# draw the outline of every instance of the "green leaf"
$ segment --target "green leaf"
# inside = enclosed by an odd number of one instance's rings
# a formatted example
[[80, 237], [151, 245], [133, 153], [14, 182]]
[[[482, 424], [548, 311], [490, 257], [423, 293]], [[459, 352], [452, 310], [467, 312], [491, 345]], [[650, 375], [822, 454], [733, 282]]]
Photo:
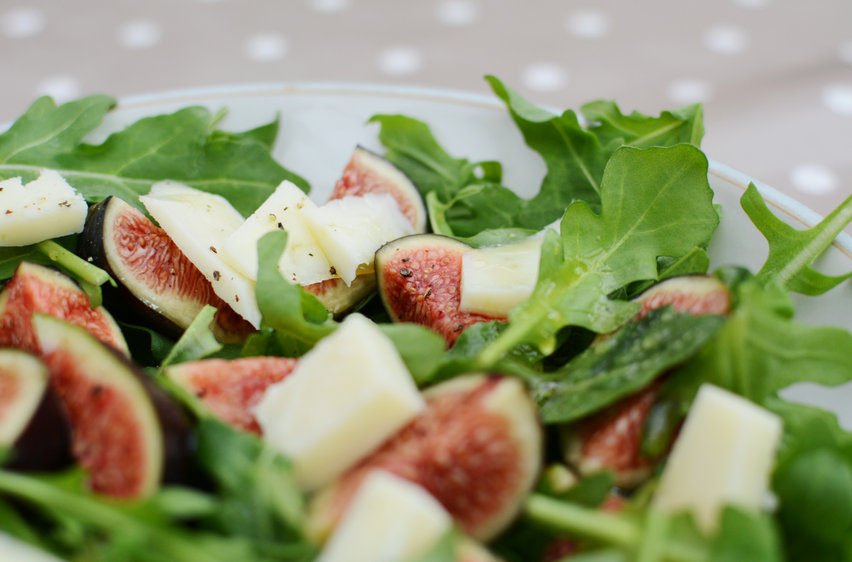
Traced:
[[580, 326], [601, 333], [611, 332], [628, 320], [637, 312], [637, 303], [611, 300], [608, 295], [630, 283], [657, 277], [657, 257], [668, 256], [677, 259], [706, 244], [718, 225], [718, 216], [712, 204], [712, 194], [707, 179], [707, 159], [699, 150], [689, 145], [679, 145], [669, 148], [637, 149], [624, 146], [614, 154], [607, 167], [602, 184], [602, 209], [600, 215], [594, 214], [586, 203], [578, 202], [569, 207], [562, 220], [560, 239], [548, 231], [543, 243], [539, 277], [535, 290], [529, 299], [511, 311], [509, 327], [480, 355], [484, 365], [492, 364], [520, 343], [530, 343], [549, 353], [555, 333], [563, 326]]
[[730, 507], [726, 507], [721, 514], [720, 529], [711, 540], [709, 558], [714, 562], [739, 562], [747, 560], [751, 562], [780, 562], [784, 560], [777, 530], [771, 517], [763, 514], [758, 515], [749, 513]]
[[788, 402], [778, 398], [767, 401], [767, 407], [783, 418], [784, 434], [772, 479], [772, 489], [779, 501], [778, 520], [789, 559], [848, 560], [852, 552], [848, 538], [852, 532], [852, 434], [840, 427], [834, 414], [816, 407]]
[[378, 324], [379, 328], [393, 343], [415, 381], [419, 384], [423, 384], [430, 379], [442, 360], [445, 347], [445, 341], [440, 335], [429, 329], [415, 324], [405, 323], [396, 323], [394, 324]]
[[614, 149], [605, 150], [596, 136], [582, 127], [575, 112], [569, 110], [560, 115], [555, 115], [532, 104], [494, 77], [486, 77], [496, 95], [505, 102], [527, 145], [541, 155], [547, 167], [547, 172], [538, 194], [524, 206], [520, 214], [519, 224], [529, 228], [540, 228], [557, 219], [569, 205], [576, 201], [586, 201], [594, 211], [600, 208], [600, 186], [605, 167]]
[[[368, 122], [381, 124], [379, 139], [388, 150], [384, 156], [407, 174], [425, 197], [431, 192], [435, 192], [439, 201], [448, 202], [456, 195], [457, 191], [475, 179], [474, 172], [478, 166], [465, 159], [458, 159], [451, 156], [438, 144], [427, 125], [415, 119], [400, 115], [374, 115]], [[491, 165], [492, 180], [499, 181], [497, 170]]]
[[635, 111], [625, 116], [614, 102], [600, 100], [584, 104], [580, 110], [586, 120], [592, 123], [587, 129], [597, 136], [602, 146], [607, 146], [613, 143], [626, 144], [637, 147], [666, 146], [687, 142], [699, 148], [704, 132], [703, 123], [703, 112], [701, 104], [693, 104], [674, 111], [663, 111], [659, 117], [651, 117]]
[[789, 297], [785, 290], [777, 285], [764, 286], [757, 282], [745, 282], [739, 287], [738, 296], [739, 304], [712, 342], [684, 368], [683, 376], [697, 384], [701, 381], [710, 382], [744, 396], [760, 404], [780, 390], [797, 382], [810, 382], [833, 386], [852, 380], [852, 334], [841, 328], [809, 325], [793, 321]]
[[85, 136], [102, 122], [105, 115], [115, 104], [115, 100], [109, 96], [95, 95], [57, 106], [50, 97], [42, 97], [36, 100], [21, 117], [17, 119], [9, 129], [0, 136], [0, 177], [6, 178], [20, 175], [22, 171], [29, 173], [33, 178], [38, 171], [30, 168], [16, 169], [9, 166], [16, 164], [44, 167], [54, 167], [57, 155], [71, 150], [80, 143]]
[[293, 477], [290, 463], [286, 459], [270, 449], [254, 436], [240, 431], [212, 418], [203, 418], [197, 426], [198, 442], [197, 460], [202, 468], [213, 480], [221, 505], [214, 515], [215, 522], [226, 532], [265, 541], [288, 540], [299, 540], [304, 522], [304, 499]]
[[806, 230], [796, 230], [773, 215], [754, 184], [750, 184], [741, 199], [741, 204], [751, 220], [767, 240], [769, 244], [769, 254], [765, 264], [757, 275], [758, 279], [765, 283], [775, 281], [793, 291], [808, 295], [820, 295], [852, 276], [852, 272], [843, 275], [831, 276], [820, 273], [811, 267], [815, 260], [825, 251], [835, 238], [852, 220], [852, 195], [848, 198], [818, 224]]
[[275, 122], [241, 134], [210, 131], [217, 118], [201, 107], [184, 108], [172, 114], [144, 118], [111, 135], [100, 145], [82, 144], [82, 138], [98, 126], [115, 101], [106, 96], [94, 96], [57, 107], [50, 99], [41, 97], [0, 139], [0, 177], [33, 176], [42, 168], [54, 168], [89, 201], [96, 201], [113, 194], [138, 207], [138, 196], [146, 193], [154, 182], [167, 179], [185, 182], [199, 189], [223, 195], [245, 216], [258, 207], [282, 180], [289, 179], [307, 191], [308, 183], [278, 164], [270, 154], [269, 138], [277, 126]]
[[220, 351], [222, 347], [213, 334], [211, 329], [217, 309], [209, 305], [205, 305], [199, 312], [162, 362], [161, 369], [171, 365], [187, 361], [197, 360]]
[[336, 326], [326, 309], [316, 297], [308, 293], [298, 285], [288, 282], [280, 273], [277, 264], [286, 246], [287, 240], [287, 231], [279, 230], [265, 234], [258, 242], [258, 258], [259, 264], [256, 291], [258, 305], [262, 315], [263, 323], [276, 331], [276, 335], [294, 343], [302, 353], [314, 345], [320, 339], [334, 330]]
[[628, 323], [613, 335], [586, 350], [560, 370], [542, 375], [532, 381], [533, 396], [539, 404], [540, 415], [545, 423], [566, 423], [582, 418], [642, 389], [663, 373], [693, 356], [718, 330], [724, 322], [724, 317], [712, 315], [697, 316], [687, 313], [678, 313], [669, 306], [651, 311], [638, 321]]

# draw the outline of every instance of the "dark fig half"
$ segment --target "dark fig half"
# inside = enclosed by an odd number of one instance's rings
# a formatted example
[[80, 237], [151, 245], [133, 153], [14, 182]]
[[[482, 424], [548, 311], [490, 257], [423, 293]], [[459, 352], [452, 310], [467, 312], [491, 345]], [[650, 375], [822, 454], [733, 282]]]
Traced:
[[0, 446], [10, 450], [10, 457], [4, 466], [16, 470], [36, 470], [41, 471], [59, 469], [71, 464], [71, 432], [62, 403], [50, 388], [48, 370], [42, 361], [30, 354], [16, 349], [5, 348], [0, 350]]
[[109, 272], [119, 285], [118, 291], [106, 290], [104, 296], [106, 304], [117, 317], [132, 322], [141, 322], [173, 336], [180, 336], [204, 306], [208, 304], [218, 308], [215, 330], [220, 340], [228, 342], [242, 340], [255, 329], [215, 294], [212, 285], [178, 248], [166, 233], [147, 218], [142, 212], [119, 198], [111, 196], [91, 208], [84, 229], [78, 240], [78, 254]]
[[189, 421], [180, 405], [153, 383], [151, 379], [128, 359], [101, 343], [81, 328], [48, 316], [35, 315], [34, 325], [42, 350], [42, 356], [50, 373], [50, 383], [64, 404], [72, 429], [72, 451], [78, 463], [89, 472], [92, 490], [114, 497], [139, 498], [148, 496], [157, 489], [161, 481], [181, 480], [190, 469], [192, 436]]
[[36, 313], [50, 315], [84, 328], [97, 338], [123, 353], [128, 354], [128, 347], [123, 335], [109, 312], [103, 307], [92, 308], [89, 298], [71, 278], [56, 270], [29, 262], [20, 262], [13, 276], [0, 293], [0, 346], [12, 347], [35, 353], [40, 350], [32, 323], [32, 316]]
[[377, 251], [375, 259], [375, 269], [381, 298], [388, 313], [394, 321], [416, 323], [432, 329], [444, 337], [448, 346], [452, 345], [464, 329], [478, 322], [506, 319], [460, 311], [462, 264], [462, 254], [472, 249], [467, 244], [446, 236], [431, 234], [420, 234], [403, 237], [387, 244]]

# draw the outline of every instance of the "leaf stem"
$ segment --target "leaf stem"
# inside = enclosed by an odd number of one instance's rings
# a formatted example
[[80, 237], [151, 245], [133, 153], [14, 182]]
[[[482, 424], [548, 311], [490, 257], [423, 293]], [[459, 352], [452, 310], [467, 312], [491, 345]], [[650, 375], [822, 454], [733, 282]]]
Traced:
[[113, 535], [124, 533], [137, 536], [142, 535], [150, 538], [146, 543], [152, 548], [158, 549], [167, 558], [176, 562], [197, 562], [208, 561], [213, 562], [217, 559], [177, 533], [143, 523], [103, 502], [71, 493], [33, 478], [6, 471], [0, 470], [0, 491], [63, 513], [86, 524]]
[[609, 544], [633, 550], [638, 544], [640, 539], [640, 530], [637, 524], [613, 513], [609, 513], [558, 500], [539, 494], [532, 494], [526, 502], [526, 514], [535, 521], [563, 530], [568, 531]]
[[104, 282], [109, 282], [112, 286], [116, 286], [116, 283], [106, 271], [83, 259], [52, 240], [45, 240], [36, 245], [37, 249], [52, 261], [60, 265], [69, 271], [78, 278], [95, 286], [101, 286]]

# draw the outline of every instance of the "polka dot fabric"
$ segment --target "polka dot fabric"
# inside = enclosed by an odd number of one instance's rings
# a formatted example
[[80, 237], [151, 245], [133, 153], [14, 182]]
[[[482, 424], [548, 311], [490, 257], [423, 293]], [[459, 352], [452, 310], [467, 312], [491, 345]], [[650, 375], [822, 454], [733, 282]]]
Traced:
[[495, 74], [536, 103], [559, 108], [576, 108], [584, 102], [600, 98], [617, 100], [623, 110], [651, 113], [695, 102], [704, 102], [707, 135], [703, 146], [709, 156], [765, 181], [824, 214], [852, 192], [852, 160], [849, 149], [852, 120], [852, 3], [835, 0], [784, 2], [777, 0], [728, 0], [699, 3], [659, 0], [626, 3], [613, 0], [531, 0], [527, 2], [497, 2], [493, 0], [426, 0], [402, 3], [392, 0], [253, 0], [151, 0], [145, 3], [80, 1], [14, 0], [0, 5], [0, 72], [7, 77], [0, 92], [0, 123], [16, 118], [37, 95], [51, 95], [61, 102], [98, 91], [120, 96], [200, 86], [297, 81], [363, 82], [412, 85], [490, 93], [482, 75]]

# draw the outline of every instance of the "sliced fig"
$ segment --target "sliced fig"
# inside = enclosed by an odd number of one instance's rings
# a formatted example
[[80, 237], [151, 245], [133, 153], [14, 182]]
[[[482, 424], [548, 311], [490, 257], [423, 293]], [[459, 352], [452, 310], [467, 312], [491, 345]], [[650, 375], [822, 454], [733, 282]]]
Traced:
[[181, 480], [189, 464], [191, 435], [189, 422], [182, 408], [124, 356], [100, 342], [78, 326], [45, 315], [35, 315], [33, 321], [44, 360], [50, 373], [50, 383], [63, 402], [72, 428], [72, 451], [77, 462], [89, 472], [90, 484], [93, 490], [113, 497], [130, 498], [146, 497], [156, 490], [161, 481]]
[[119, 198], [111, 196], [90, 208], [84, 231], [78, 240], [78, 251], [80, 255], [109, 272], [119, 285], [118, 291], [105, 291], [106, 304], [120, 318], [135, 322], [140, 318], [157, 329], [177, 336], [188, 326], [202, 308], [208, 304], [217, 308], [216, 323], [217, 337], [224, 341], [240, 341], [255, 329], [216, 295], [211, 284], [178, 248], [165, 232], [148, 219], [142, 212]]
[[[613, 471], [616, 485], [625, 488], [633, 488], [648, 478], [659, 459], [645, 457], [640, 450], [643, 428], [665, 378], [661, 377], [640, 392], [617, 403], [579, 422], [568, 432], [564, 447], [565, 459], [584, 476], [606, 469]], [[724, 283], [714, 277], [706, 275], [690, 275], [671, 278], [656, 284], [633, 299], [643, 305], [635, 319], [643, 317], [651, 310], [664, 306], [672, 306], [677, 312], [687, 312], [695, 315], [706, 314], [728, 315], [731, 305], [730, 292]]]
[[329, 312], [338, 318], [355, 307], [360, 303], [366, 301], [374, 292], [376, 288], [376, 278], [374, 273], [358, 275], [348, 287], [339, 277], [312, 284], [302, 287], [308, 292], [316, 296]]
[[506, 319], [460, 311], [462, 255], [472, 248], [462, 242], [446, 236], [430, 234], [423, 234], [404, 237], [385, 245], [377, 251], [375, 261], [379, 292], [386, 309], [393, 320], [399, 322], [410, 322], [429, 327], [444, 337], [448, 346], [452, 345], [463, 330], [478, 322]]
[[249, 357], [232, 360], [218, 359], [205, 359], [178, 364], [167, 368], [165, 372], [168, 377], [197, 396], [210, 410], [216, 416], [227, 423], [239, 428], [260, 435], [261, 429], [253, 413], [254, 407], [260, 400], [268, 387], [289, 375], [297, 364], [298, 359], [282, 357]]
[[71, 278], [55, 270], [29, 262], [21, 262], [13, 275], [0, 293], [0, 346], [13, 347], [38, 354], [39, 347], [32, 323], [33, 313], [47, 314], [84, 328], [101, 341], [126, 354], [128, 350], [127, 344], [118, 326], [104, 307], [92, 308], [88, 297]]
[[62, 468], [72, 463], [70, 427], [66, 418], [63, 406], [48, 384], [48, 371], [44, 363], [30, 353], [10, 348], [0, 349], [0, 446], [11, 449], [11, 458], [5, 463], [6, 467], [18, 470], [49, 470]]
[[353, 195], [363, 195], [369, 193], [388, 193], [394, 198], [416, 232], [421, 233], [426, 231], [427, 213], [420, 192], [407, 175], [385, 158], [358, 145], [354, 151], [341, 176], [336, 183], [330, 199], [335, 199]]
[[542, 432], [535, 407], [521, 382], [513, 378], [472, 374], [444, 382], [426, 391], [427, 408], [397, 434], [345, 473], [337, 482], [318, 494], [310, 507], [308, 530], [318, 540], [323, 540], [339, 519], [363, 480], [373, 469], [383, 469], [423, 487], [436, 498], [470, 536], [481, 541], [489, 540], [507, 526], [516, 515], [525, 496], [531, 488], [540, 469], [542, 452]]
[[652, 286], [637, 296], [633, 300], [640, 303], [642, 307], [638, 317], [644, 316], [649, 311], [666, 305], [670, 305], [679, 312], [687, 312], [694, 315], [709, 314], [727, 315], [730, 311], [731, 305], [731, 296], [728, 287], [718, 278], [708, 275], [687, 275], [669, 278]]
[[660, 385], [657, 383], [581, 421], [570, 433], [564, 448], [565, 459], [583, 476], [606, 470], [612, 471], [615, 485], [628, 489], [634, 488], [649, 477], [658, 459], [645, 458], [640, 449], [642, 432], [645, 420], [656, 398]]

